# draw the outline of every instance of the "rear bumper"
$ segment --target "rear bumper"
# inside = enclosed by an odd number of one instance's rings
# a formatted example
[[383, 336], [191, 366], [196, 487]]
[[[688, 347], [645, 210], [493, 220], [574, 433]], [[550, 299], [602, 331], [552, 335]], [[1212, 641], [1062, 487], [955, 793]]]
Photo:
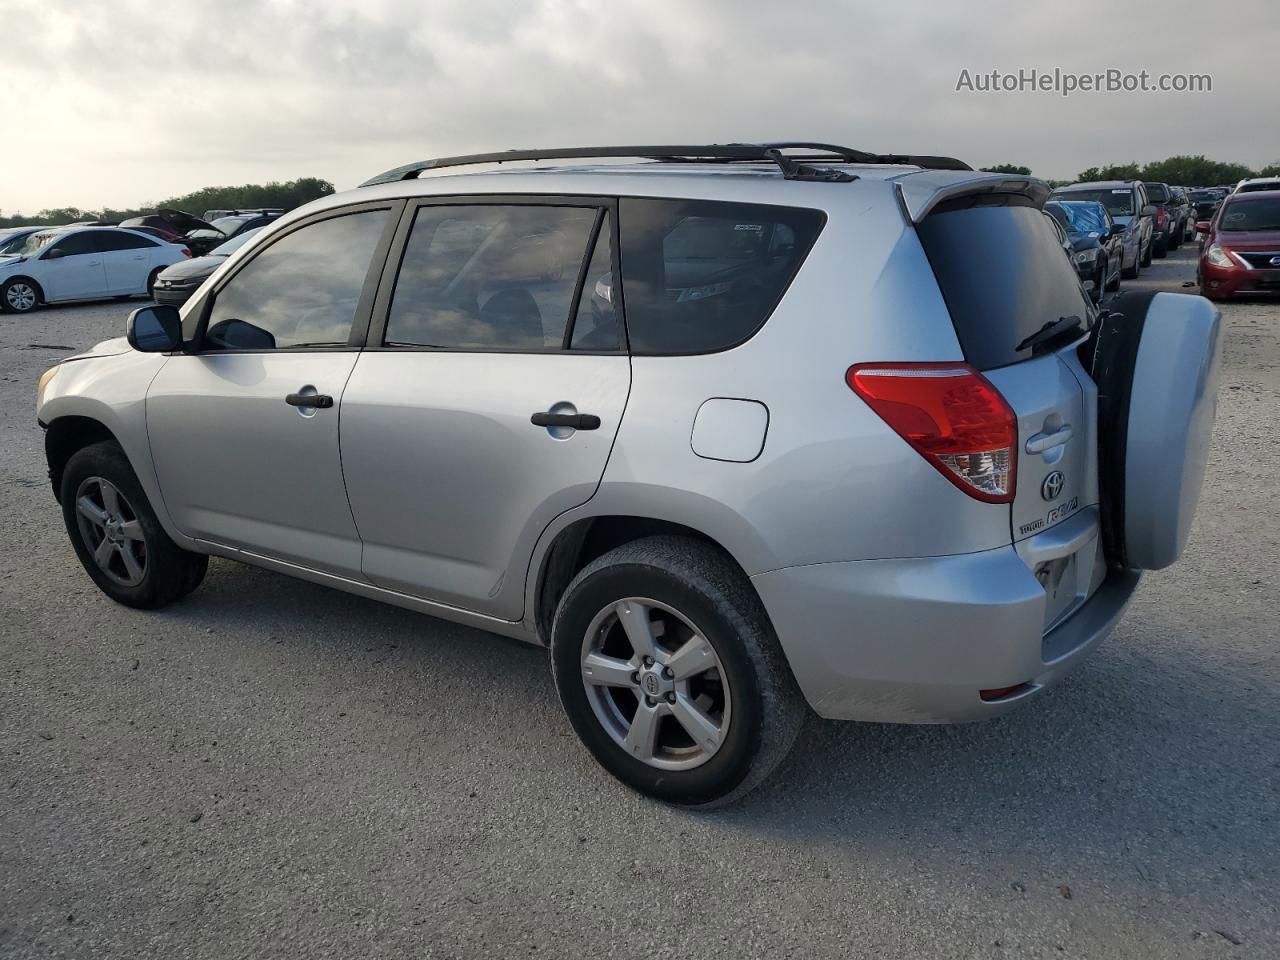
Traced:
[[[753, 578], [804, 695], [816, 712], [825, 718], [904, 723], [948, 723], [978, 720], [998, 715], [1046, 690], [1071, 671], [1117, 625], [1140, 579], [1139, 572], [1113, 569], [1087, 600], [1045, 634], [1046, 593], [1018, 551], [1012, 546], [968, 555], [819, 564], [775, 570]], [[979, 692], [1017, 686], [1018, 691], [994, 701], [983, 700]]]

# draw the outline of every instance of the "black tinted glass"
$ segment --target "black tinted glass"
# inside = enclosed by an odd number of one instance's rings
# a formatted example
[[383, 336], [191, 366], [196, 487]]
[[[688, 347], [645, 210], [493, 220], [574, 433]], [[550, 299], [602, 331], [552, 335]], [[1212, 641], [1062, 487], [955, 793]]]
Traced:
[[96, 241], [97, 231], [83, 231], [63, 237], [52, 246], [64, 256], [72, 256], [98, 252], [100, 248]]
[[1169, 200], [1170, 195], [1168, 190], [1163, 184], [1153, 183], [1146, 183], [1145, 186], [1150, 200], [1154, 203], [1163, 203]]
[[977, 206], [947, 209], [928, 216], [917, 229], [948, 307], [967, 360], [979, 369], [991, 369], [1032, 357], [1032, 349], [1016, 350], [1017, 345], [1046, 324], [1074, 314], [1086, 324], [1090, 308], [1085, 294], [1049, 220], [1033, 206]]
[[463, 206], [426, 206], [419, 209], [402, 259], [384, 337], [387, 345], [437, 348], [547, 351], [562, 350], [580, 272], [598, 215], [597, 208], [586, 207], [490, 204]]
[[97, 234], [97, 240], [98, 248], [104, 252], [155, 247], [157, 243], [131, 232], [123, 231], [102, 231]]
[[746, 340], [765, 322], [808, 253], [825, 220], [820, 210], [707, 201], [624, 198], [620, 204], [621, 262], [627, 328], [632, 352], [644, 354], [688, 354], [724, 350]]
[[320, 221], [289, 233], [254, 256], [215, 297], [202, 347], [206, 350], [237, 349], [264, 350], [288, 347], [346, 345], [370, 262], [387, 220], [386, 210], [355, 213]]

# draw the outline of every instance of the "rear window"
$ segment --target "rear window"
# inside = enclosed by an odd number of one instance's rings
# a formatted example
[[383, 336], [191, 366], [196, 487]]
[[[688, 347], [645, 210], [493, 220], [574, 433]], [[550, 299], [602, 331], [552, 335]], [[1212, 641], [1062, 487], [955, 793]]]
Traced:
[[1015, 201], [1008, 205], [992, 205], [989, 200], [971, 205], [946, 204], [918, 225], [918, 232], [946, 302], [967, 360], [982, 371], [1032, 358], [1032, 349], [1017, 350], [1017, 345], [1045, 325], [1074, 314], [1087, 324], [1091, 307], [1049, 219], [1034, 206]]
[[1102, 203], [1113, 216], [1131, 216], [1135, 214], [1134, 193], [1131, 188], [1106, 188], [1100, 189], [1074, 190], [1053, 195], [1053, 199], [1083, 201], [1094, 201]]
[[1165, 185], [1157, 183], [1144, 183], [1150, 200], [1155, 203], [1163, 203], [1168, 201], [1170, 197], [1169, 190]]
[[811, 248], [826, 218], [820, 210], [707, 201], [624, 198], [620, 202], [621, 261], [625, 316], [633, 354], [691, 354], [713, 352], [735, 346], [752, 336], [771, 314]]

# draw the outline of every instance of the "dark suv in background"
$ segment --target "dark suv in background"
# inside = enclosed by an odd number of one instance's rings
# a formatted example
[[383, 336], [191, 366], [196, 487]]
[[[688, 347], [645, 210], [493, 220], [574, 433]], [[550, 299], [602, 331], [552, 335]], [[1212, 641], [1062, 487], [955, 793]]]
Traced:
[[1180, 245], [1182, 227], [1176, 220], [1178, 206], [1168, 185], [1160, 182], [1144, 182], [1149, 201], [1155, 208], [1153, 219], [1153, 255], [1157, 258], [1164, 258], [1170, 250], [1176, 249]]

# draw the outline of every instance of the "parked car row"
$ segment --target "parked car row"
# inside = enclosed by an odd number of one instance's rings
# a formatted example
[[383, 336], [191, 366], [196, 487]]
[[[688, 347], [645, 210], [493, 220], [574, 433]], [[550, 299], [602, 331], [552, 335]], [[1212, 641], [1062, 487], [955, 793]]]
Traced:
[[190, 270], [168, 277], [163, 285], [162, 302], [181, 303], [234, 247], [228, 244], [246, 238], [283, 214], [279, 207], [248, 210], [213, 211], [224, 214], [211, 222], [180, 211], [164, 209], [115, 224], [100, 221], [84, 222], [61, 227], [31, 226], [0, 230], [0, 312], [27, 312], [45, 303], [154, 294], [161, 271], [194, 256], [201, 259], [228, 247], [221, 255]]
[[10, 237], [0, 245], [0, 311], [26, 313], [43, 303], [112, 297], [150, 296], [161, 270], [192, 255], [188, 247], [141, 231], [115, 226], [43, 227]]

